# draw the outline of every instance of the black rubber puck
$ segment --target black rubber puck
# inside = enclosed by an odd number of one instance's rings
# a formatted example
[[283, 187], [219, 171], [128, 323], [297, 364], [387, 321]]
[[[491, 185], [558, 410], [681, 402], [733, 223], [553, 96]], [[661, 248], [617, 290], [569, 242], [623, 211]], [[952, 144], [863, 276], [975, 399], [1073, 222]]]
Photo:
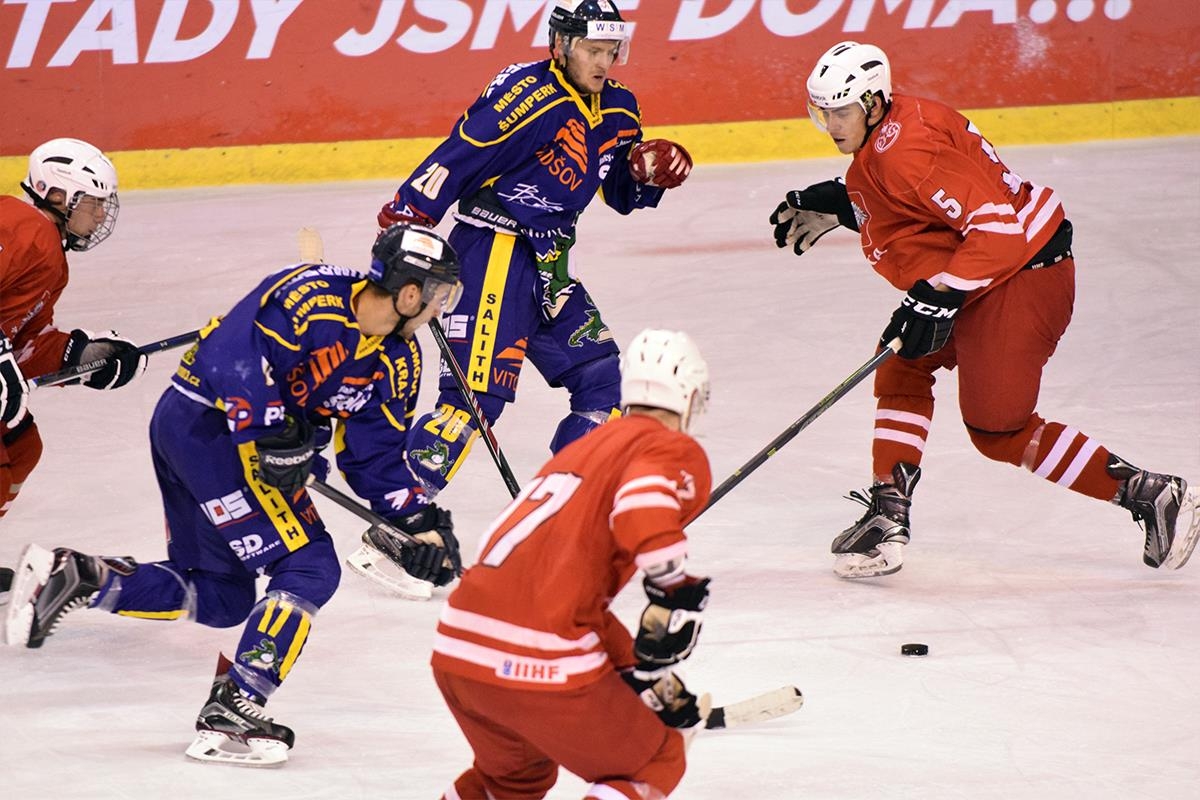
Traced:
[[902, 655], [909, 656], [924, 656], [928, 655], [929, 649], [927, 645], [922, 643], [908, 643], [902, 645], [901, 650]]

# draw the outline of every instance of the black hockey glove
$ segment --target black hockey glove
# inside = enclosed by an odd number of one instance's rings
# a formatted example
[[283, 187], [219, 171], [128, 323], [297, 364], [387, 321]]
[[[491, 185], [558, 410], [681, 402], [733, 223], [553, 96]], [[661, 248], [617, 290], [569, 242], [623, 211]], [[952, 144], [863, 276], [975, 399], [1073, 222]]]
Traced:
[[784, 202], [780, 204], [770, 218], [777, 247], [792, 247], [796, 255], [801, 255], [813, 246], [819, 238], [840, 225], [855, 231], [860, 230], [844, 184], [839, 178], [815, 184], [804, 189], [788, 191]]
[[262, 482], [278, 488], [286, 495], [293, 495], [303, 488], [312, 469], [316, 453], [315, 430], [307, 421], [288, 416], [285, 427], [280, 432], [255, 440], [259, 461], [259, 474]]
[[0, 422], [11, 428], [27, 414], [28, 385], [14, 355], [12, 345], [7, 335], [0, 331]]
[[403, 545], [397, 553], [400, 566], [412, 577], [431, 582], [436, 586], [444, 586], [462, 574], [462, 564], [458, 541], [454, 533], [451, 515], [449, 511], [430, 504], [418, 512], [392, 520], [396, 527], [420, 540], [420, 546]]
[[655, 669], [650, 665], [641, 664], [637, 667], [622, 671], [620, 675], [649, 708], [655, 712], [665, 725], [675, 728], [690, 728], [702, 722], [697, 696], [688, 691], [681, 679], [668, 668]]
[[71, 368], [99, 361], [106, 362], [100, 368], [82, 377], [79, 382], [88, 387], [99, 390], [118, 388], [127, 384], [145, 371], [148, 361], [147, 355], [140, 352], [133, 342], [120, 336], [114, 331], [107, 331], [97, 334], [81, 329], [76, 329], [71, 332], [63, 357], [63, 368]]
[[880, 339], [880, 346], [885, 348], [893, 338], [899, 337], [903, 342], [898, 354], [901, 358], [912, 359], [923, 357], [936, 352], [945, 346], [952, 332], [954, 320], [966, 297], [966, 293], [959, 290], [937, 291], [926, 280], [919, 280], [914, 285], [892, 316]]
[[662, 589], [646, 578], [642, 583], [650, 601], [642, 613], [634, 647], [635, 655], [642, 661], [658, 666], [675, 664], [687, 658], [695, 647], [702, 624], [702, 612], [707, 602], [710, 579], [688, 576], [685, 582], [669, 590]]

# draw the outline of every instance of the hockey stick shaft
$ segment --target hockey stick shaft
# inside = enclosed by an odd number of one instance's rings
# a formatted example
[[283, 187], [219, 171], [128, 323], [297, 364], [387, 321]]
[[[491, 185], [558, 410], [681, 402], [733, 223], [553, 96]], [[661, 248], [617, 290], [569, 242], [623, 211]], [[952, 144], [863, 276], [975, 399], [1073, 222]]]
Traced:
[[466, 403], [473, 422], [481, 434], [485, 444], [511, 496], [515, 498], [520, 493], [520, 487], [488, 423], [476, 396], [468, 384], [465, 375], [452, 352], [444, 330], [439, 320], [435, 318], [429, 324], [443, 358], [450, 370], [460, 394]]
[[699, 514], [704, 513], [808, 426], [900, 349], [902, 342], [898, 337], [891, 341], [876, 355], [856, 370], [807, 412], [793, 423], [748, 461], [736, 470], [712, 492], [707, 504]]
[[[85, 376], [100, 370], [107, 366], [112, 359], [99, 359], [28, 380], [30, 388], [59, 385]], [[163, 339], [138, 347], [137, 352], [148, 355], [172, 349], [192, 343], [199, 338], [200, 330], [192, 331]]]
[[353, 498], [322, 480], [310, 475], [306, 482], [309, 488], [326, 497], [357, 516], [391, 535], [406, 546], [415, 547], [421, 546], [422, 542], [411, 535], [401, 530], [386, 519], [369, 508], [364, 506]]

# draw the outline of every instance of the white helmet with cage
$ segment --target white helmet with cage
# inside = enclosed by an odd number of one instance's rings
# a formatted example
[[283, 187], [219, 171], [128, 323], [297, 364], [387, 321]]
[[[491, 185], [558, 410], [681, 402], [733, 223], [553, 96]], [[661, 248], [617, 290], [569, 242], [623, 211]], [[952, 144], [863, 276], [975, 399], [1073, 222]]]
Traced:
[[808, 108], [813, 121], [823, 130], [827, 129], [825, 112], [856, 103], [869, 113], [876, 102], [875, 95], [880, 93], [885, 104], [890, 102], [892, 93], [890, 64], [885, 53], [877, 46], [850, 41], [846, 41], [835, 45], [822, 55], [807, 80]]
[[[68, 248], [77, 251], [90, 249], [110, 235], [114, 229], [119, 206], [117, 194], [117, 176], [113, 164], [99, 149], [81, 140], [70, 138], [56, 138], [40, 145], [30, 154], [28, 175], [22, 186], [39, 208], [55, 210], [62, 218], [67, 227]], [[85, 197], [94, 198], [95, 202], [89, 202], [89, 210], [98, 217], [96, 223], [88, 233], [76, 233], [68, 222]], [[48, 197], [55, 189], [62, 192], [65, 212], [55, 209]], [[97, 211], [103, 209], [103, 219], [99, 219]]]
[[709, 399], [709, 378], [707, 365], [693, 340], [684, 332], [667, 330], [647, 329], [637, 335], [621, 357], [621, 407], [640, 406], [667, 410], [679, 414], [681, 429], [686, 431], [693, 417], [703, 412]]

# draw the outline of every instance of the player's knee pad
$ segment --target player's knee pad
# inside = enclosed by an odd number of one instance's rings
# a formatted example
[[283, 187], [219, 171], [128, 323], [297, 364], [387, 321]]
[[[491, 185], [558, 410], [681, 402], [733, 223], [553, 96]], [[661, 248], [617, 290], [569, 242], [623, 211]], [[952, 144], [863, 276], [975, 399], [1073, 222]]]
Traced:
[[0, 517], [4, 516], [12, 502], [20, 491], [24, 482], [39, 461], [43, 451], [43, 444], [37, 427], [32, 421], [32, 415], [28, 415], [14, 430], [8, 431], [4, 436], [3, 447], [0, 447], [0, 504]]
[[564, 447], [619, 413], [620, 395], [620, 383], [619, 360], [615, 354], [607, 354], [602, 357], [576, 366], [558, 378], [558, 382], [570, 391], [570, 405], [572, 412], [560, 422], [550, 444], [550, 450], [555, 454]]
[[340, 582], [341, 568], [331, 537], [326, 533], [311, 540], [307, 544], [275, 562], [266, 571], [271, 579], [267, 587], [268, 595], [272, 592], [282, 592], [301, 599], [315, 609], [325, 605], [335, 592]]
[[[450, 482], [469, 453], [472, 445], [479, 434], [474, 426], [469, 412], [453, 403], [443, 402], [434, 413], [425, 415], [418, 420], [411, 435], [408, 451], [409, 464], [431, 500]], [[497, 398], [480, 395], [481, 404], [485, 398], [503, 409], [504, 403]], [[493, 414], [485, 409], [485, 417], [494, 420], [498, 413]]]
[[615, 353], [608, 353], [599, 358], [575, 366], [562, 375], [556, 381], [570, 392], [570, 407], [575, 412], [606, 411], [620, 407], [620, 381], [619, 358]]
[[226, 628], [241, 624], [245, 621], [255, 607], [256, 587], [253, 575], [229, 575], [194, 571], [185, 578], [174, 572], [176, 579], [192, 597], [186, 598], [183, 603], [192, 605], [190, 611], [197, 622], [209, 627]]
[[619, 416], [619, 411], [613, 409], [609, 411], [572, 412], [561, 420], [550, 443], [550, 449], [552, 453], [556, 453], [569, 444], [615, 416]]
[[317, 610], [316, 606], [304, 598], [286, 591], [269, 588], [264, 598], [255, 606], [246, 623], [230, 672], [239, 687], [263, 699], [267, 698], [285, 679], [302, 651]]
[[1004, 431], [993, 431], [974, 427], [968, 424], [967, 430], [972, 443], [981, 454], [990, 459], [1019, 466], [1033, 431], [1030, 424], [1020, 429]]

